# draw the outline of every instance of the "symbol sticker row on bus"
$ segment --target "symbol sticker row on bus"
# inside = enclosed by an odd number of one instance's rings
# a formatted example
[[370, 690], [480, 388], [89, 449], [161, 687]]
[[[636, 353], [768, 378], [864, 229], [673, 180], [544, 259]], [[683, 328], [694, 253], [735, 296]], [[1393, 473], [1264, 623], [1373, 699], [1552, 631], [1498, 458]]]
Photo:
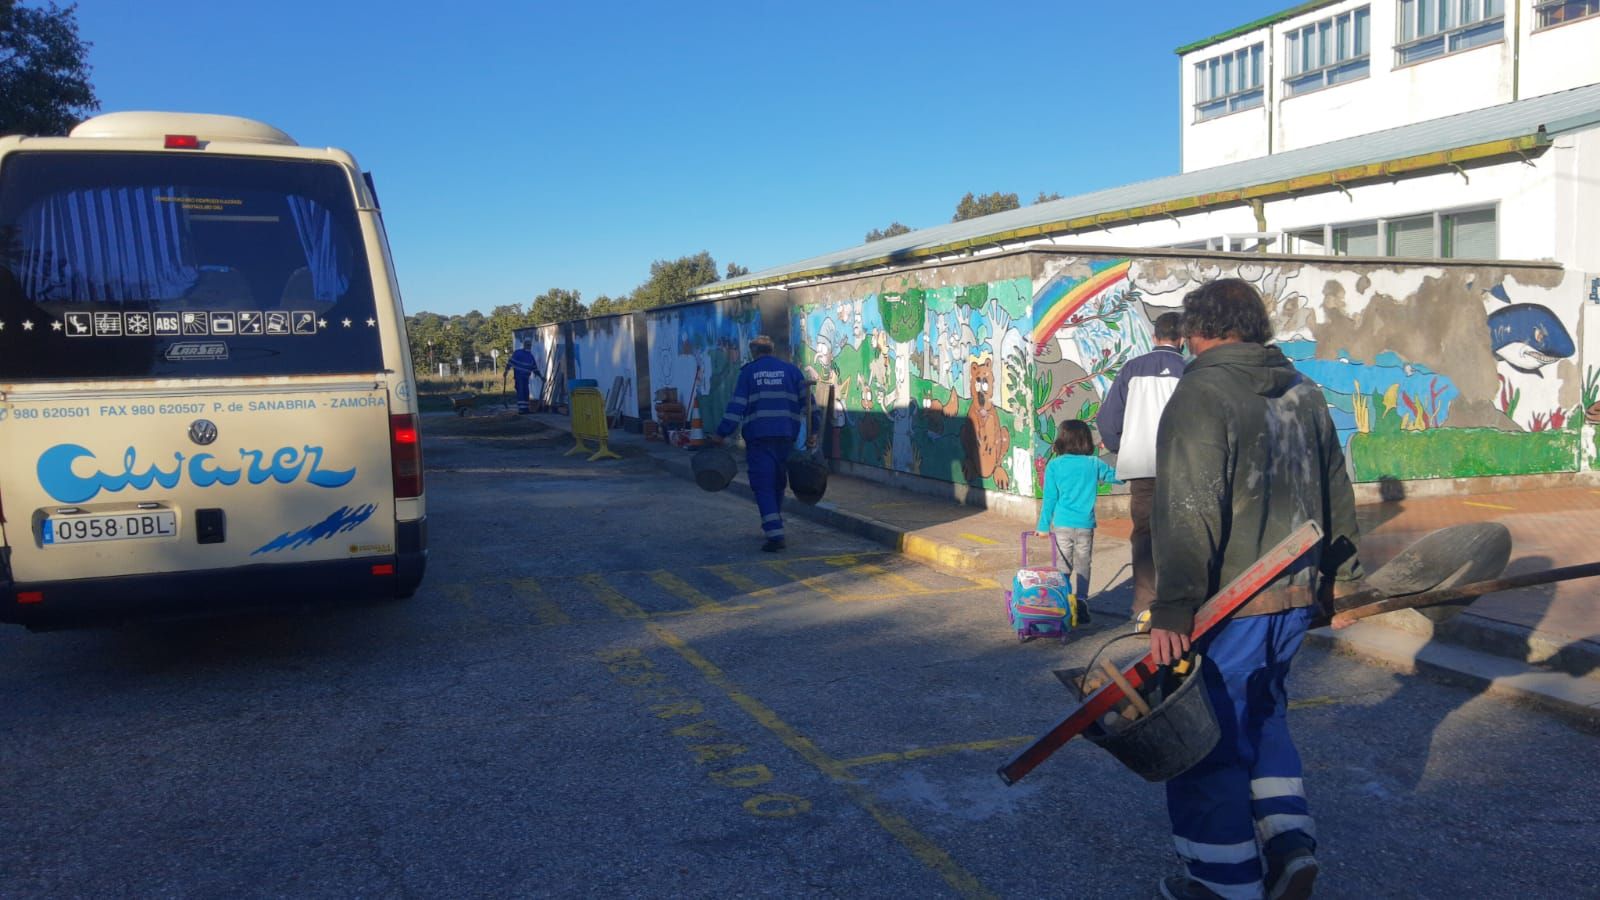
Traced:
[[121, 336], [123, 332], [123, 316], [121, 312], [94, 312], [93, 316], [94, 322], [94, 331], [96, 336]]
[[143, 336], [151, 333], [151, 315], [147, 312], [127, 312], [125, 316], [126, 333], [131, 336]]
[[82, 337], [93, 336], [93, 318], [90, 312], [68, 312], [64, 315], [68, 337]]
[[252, 310], [230, 311], [70, 312], [64, 313], [64, 329], [68, 337], [139, 337], [152, 336], [316, 335], [327, 324], [313, 311], [268, 311]]
[[211, 335], [232, 335], [237, 333], [237, 314], [233, 312], [212, 312], [211, 317]]
[[152, 329], [154, 334], [161, 335], [177, 335], [181, 333], [180, 320], [179, 314], [175, 311], [160, 311], [152, 314]]
[[202, 311], [183, 311], [181, 315], [181, 333], [186, 336], [202, 336], [209, 335], [209, 313]]

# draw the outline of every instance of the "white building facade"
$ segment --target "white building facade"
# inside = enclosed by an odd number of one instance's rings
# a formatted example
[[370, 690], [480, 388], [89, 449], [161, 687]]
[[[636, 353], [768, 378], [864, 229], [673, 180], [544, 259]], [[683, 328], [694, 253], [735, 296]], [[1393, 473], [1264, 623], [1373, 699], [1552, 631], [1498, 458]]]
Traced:
[[1309, 3], [1180, 49], [1182, 168], [1189, 171], [1291, 150], [1600, 82], [1600, 0], [1336, 0]]

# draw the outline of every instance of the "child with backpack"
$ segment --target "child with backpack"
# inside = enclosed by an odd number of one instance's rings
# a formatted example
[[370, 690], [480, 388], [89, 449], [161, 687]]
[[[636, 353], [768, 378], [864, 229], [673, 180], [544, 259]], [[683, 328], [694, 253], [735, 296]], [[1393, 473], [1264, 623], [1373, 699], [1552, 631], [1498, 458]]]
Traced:
[[1060, 423], [1053, 447], [1055, 457], [1045, 467], [1043, 500], [1036, 532], [1042, 538], [1053, 533], [1064, 563], [1072, 577], [1073, 592], [1082, 604], [1087, 602], [1096, 519], [1094, 509], [1100, 483], [1121, 484], [1113, 469], [1096, 455], [1094, 439], [1087, 423], [1079, 420], [1068, 420]]

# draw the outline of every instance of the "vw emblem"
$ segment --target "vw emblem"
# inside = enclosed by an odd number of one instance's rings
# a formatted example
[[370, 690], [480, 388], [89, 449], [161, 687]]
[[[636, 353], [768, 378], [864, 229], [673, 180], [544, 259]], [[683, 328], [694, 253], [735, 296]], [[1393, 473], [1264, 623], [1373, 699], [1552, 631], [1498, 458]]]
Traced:
[[190, 439], [197, 445], [208, 445], [214, 442], [218, 435], [218, 429], [214, 423], [206, 419], [198, 419], [191, 424], [188, 434]]

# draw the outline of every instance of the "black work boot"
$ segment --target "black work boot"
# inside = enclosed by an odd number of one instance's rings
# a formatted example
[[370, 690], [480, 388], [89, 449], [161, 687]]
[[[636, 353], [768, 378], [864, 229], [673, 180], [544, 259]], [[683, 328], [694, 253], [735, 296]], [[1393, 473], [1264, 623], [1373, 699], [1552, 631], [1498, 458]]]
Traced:
[[1296, 848], [1278, 857], [1268, 857], [1265, 881], [1268, 900], [1303, 900], [1312, 896], [1312, 890], [1319, 871], [1318, 862], [1309, 848]]
[[1160, 895], [1167, 900], [1221, 900], [1221, 896], [1206, 887], [1200, 882], [1186, 875], [1174, 875], [1164, 878], [1160, 884]]
[[764, 552], [776, 552], [784, 550], [786, 547], [785, 539], [781, 538], [767, 539], [760, 549]]

